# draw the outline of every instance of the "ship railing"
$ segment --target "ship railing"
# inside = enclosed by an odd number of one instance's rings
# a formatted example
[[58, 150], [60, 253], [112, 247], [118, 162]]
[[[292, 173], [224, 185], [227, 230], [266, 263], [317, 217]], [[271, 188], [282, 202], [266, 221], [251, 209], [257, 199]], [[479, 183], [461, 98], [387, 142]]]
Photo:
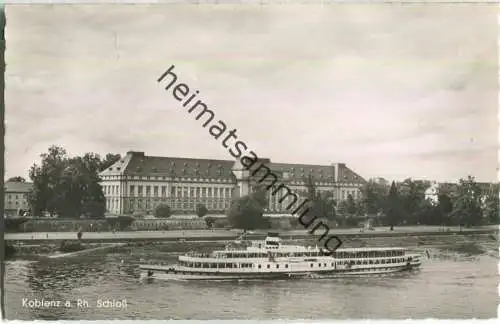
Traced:
[[204, 258], [209, 258], [213, 257], [213, 254], [211, 253], [207, 253], [193, 252], [189, 252], [188, 251], [187, 256], [191, 257]]
[[164, 266], [171, 265], [171, 262], [164, 261], [160, 261], [148, 260], [149, 261], [144, 261], [140, 263], [142, 264], [153, 265], [160, 266]]

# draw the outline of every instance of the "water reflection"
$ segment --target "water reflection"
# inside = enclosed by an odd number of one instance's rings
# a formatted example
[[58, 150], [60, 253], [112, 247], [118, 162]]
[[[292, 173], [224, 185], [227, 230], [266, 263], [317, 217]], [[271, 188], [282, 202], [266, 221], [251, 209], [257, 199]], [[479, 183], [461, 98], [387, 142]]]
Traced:
[[102, 262], [97, 262], [97, 260], [74, 259], [68, 260], [53, 260], [47, 259], [39, 262], [31, 263], [28, 267], [28, 273], [26, 278], [29, 288], [35, 292], [54, 291], [59, 291], [64, 292], [84, 286], [94, 285], [105, 274], [111, 271], [104, 267]]

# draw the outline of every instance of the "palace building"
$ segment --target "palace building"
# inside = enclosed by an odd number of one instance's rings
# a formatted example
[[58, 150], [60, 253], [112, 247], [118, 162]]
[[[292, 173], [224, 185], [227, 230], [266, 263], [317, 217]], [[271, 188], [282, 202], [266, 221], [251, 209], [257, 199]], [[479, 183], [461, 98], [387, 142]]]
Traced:
[[[109, 213], [119, 214], [152, 213], [158, 204], [167, 204], [174, 213], [195, 213], [198, 204], [204, 204], [211, 213], [224, 213], [230, 206], [233, 196], [243, 195], [248, 193], [259, 174], [258, 172], [252, 177], [243, 170], [239, 161], [147, 156], [142, 152], [129, 151], [121, 160], [100, 173], [101, 181], [106, 200], [106, 208]], [[279, 182], [285, 185], [293, 192], [306, 192], [306, 180], [309, 176], [313, 179], [317, 192], [331, 192], [336, 201], [346, 200], [350, 193], [356, 200], [361, 194], [360, 188], [367, 182], [343, 163], [327, 165], [311, 165], [280, 163], [274, 163], [267, 159], [259, 159], [279, 178]], [[286, 209], [290, 201], [290, 197], [283, 197], [283, 191], [272, 195], [272, 189], [267, 191], [269, 203], [266, 213], [290, 213]]]

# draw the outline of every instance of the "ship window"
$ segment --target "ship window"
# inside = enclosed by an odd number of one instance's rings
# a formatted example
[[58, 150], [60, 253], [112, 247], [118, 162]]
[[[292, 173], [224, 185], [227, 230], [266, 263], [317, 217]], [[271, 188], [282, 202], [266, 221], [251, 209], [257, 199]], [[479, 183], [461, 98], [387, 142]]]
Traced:
[[270, 267], [269, 263], [267, 266], [268, 270]]

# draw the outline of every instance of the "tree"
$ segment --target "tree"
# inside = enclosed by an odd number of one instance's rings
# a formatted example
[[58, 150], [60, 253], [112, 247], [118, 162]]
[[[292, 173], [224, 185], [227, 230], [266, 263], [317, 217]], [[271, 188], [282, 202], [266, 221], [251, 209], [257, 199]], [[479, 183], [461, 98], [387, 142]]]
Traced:
[[108, 168], [121, 159], [121, 155], [119, 154], [108, 153], [102, 161], [100, 161], [99, 167], [99, 171], [102, 171]]
[[7, 182], [26, 182], [25, 178], [24, 178], [20, 176], [14, 176], [16, 177], [12, 177], [7, 180]]
[[266, 185], [262, 183], [258, 184], [253, 185], [253, 191], [252, 196], [255, 200], [262, 208], [262, 209], [266, 209], [267, 208], [269, 204], [267, 191], [266, 189]]
[[451, 198], [446, 194], [439, 194], [438, 196], [437, 215], [441, 224], [444, 225], [451, 225], [452, 223], [450, 215], [453, 210], [453, 204]]
[[436, 224], [435, 214], [435, 210], [425, 198], [425, 193], [431, 184], [429, 181], [415, 180], [408, 178], [397, 185], [399, 195], [401, 212], [405, 214], [401, 214], [401, 220], [408, 224]]
[[391, 228], [395, 225], [399, 224], [401, 220], [402, 212], [401, 203], [400, 199], [395, 182], [393, 181], [390, 188], [387, 198], [384, 213], [385, 211], [387, 221]]
[[384, 209], [384, 205], [387, 194], [389, 189], [386, 185], [377, 183], [373, 180], [369, 180], [361, 189], [362, 197], [361, 201], [363, 205], [363, 210], [369, 215], [375, 215]]
[[171, 216], [171, 210], [169, 206], [165, 204], [159, 204], [155, 209], [155, 217], [162, 218], [167, 218]]
[[208, 214], [208, 210], [205, 205], [201, 204], [198, 204], [196, 208], [197, 214], [199, 217], [203, 217]]
[[351, 217], [355, 215], [357, 211], [356, 210], [356, 205], [353, 197], [350, 193], [347, 197], [346, 204], [346, 213]]
[[230, 225], [234, 228], [249, 230], [261, 228], [267, 228], [269, 224], [263, 216], [264, 210], [262, 203], [261, 197], [259, 196], [260, 192], [256, 190], [253, 194], [241, 197], [233, 200], [228, 214], [228, 220]]
[[484, 200], [484, 206], [483, 210], [484, 216], [488, 223], [493, 224], [499, 224], [499, 203], [500, 205], [499, 196], [499, 184], [493, 184], [486, 193]]
[[58, 214], [62, 217], [78, 218], [83, 214], [95, 218], [102, 218], [105, 210], [105, 200], [102, 188], [99, 184], [100, 179], [98, 173], [101, 162], [99, 155], [92, 153], [87, 153], [82, 156], [69, 157], [65, 149], [57, 146], [51, 146], [47, 153], [41, 154], [41, 165], [34, 164], [31, 168], [29, 174], [33, 184], [33, 188], [27, 195], [28, 202], [34, 215], [39, 215], [46, 211], [52, 214]]
[[310, 200], [311, 204], [309, 212], [312, 216], [319, 218], [325, 218], [329, 220], [333, 221], [337, 218], [336, 211], [336, 203], [333, 197], [333, 192], [321, 192], [316, 190], [316, 186], [314, 180], [310, 174], [304, 181], [307, 189], [304, 195]]
[[205, 221], [208, 228], [212, 228], [214, 223], [215, 223], [215, 218], [213, 217], [208, 216], [204, 218]]
[[477, 184], [472, 176], [470, 176], [466, 179], [460, 179], [457, 191], [457, 196], [453, 203], [452, 217], [455, 223], [467, 226], [467, 227], [480, 224], [482, 220], [482, 211], [481, 207], [482, 203], [482, 192], [481, 187]]

